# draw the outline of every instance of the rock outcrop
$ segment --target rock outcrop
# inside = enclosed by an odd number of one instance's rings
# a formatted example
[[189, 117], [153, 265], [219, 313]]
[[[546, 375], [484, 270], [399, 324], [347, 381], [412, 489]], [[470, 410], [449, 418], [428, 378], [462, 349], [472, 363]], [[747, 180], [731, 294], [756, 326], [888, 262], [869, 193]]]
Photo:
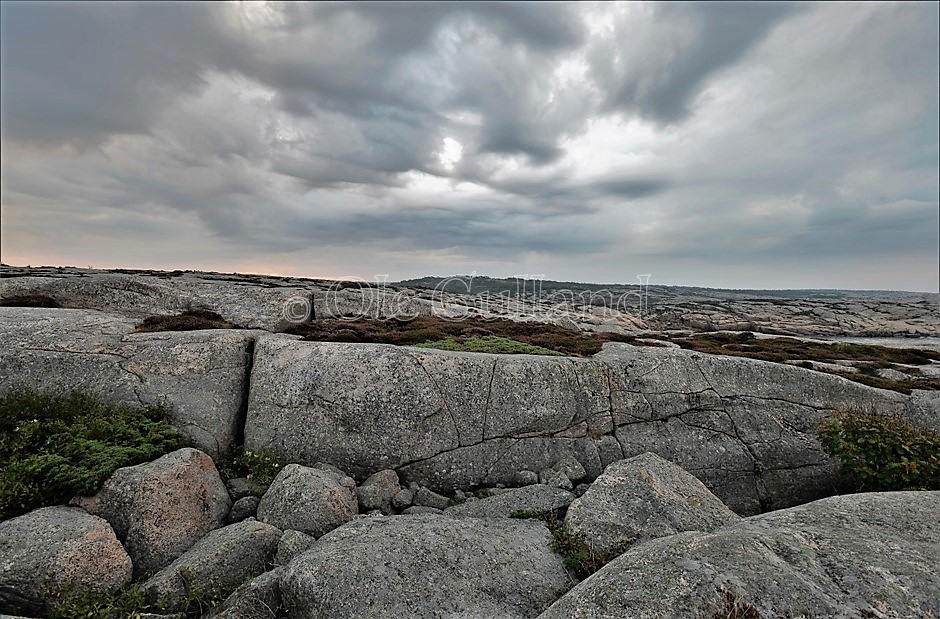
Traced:
[[610, 464], [591, 485], [584, 495], [574, 500], [567, 512], [564, 523], [569, 532], [580, 536], [600, 554], [608, 556], [638, 542], [671, 535], [684, 531], [710, 531], [738, 521], [739, 517], [730, 510], [697, 479], [679, 467], [651, 453], [647, 453]]
[[211, 458], [197, 449], [183, 448], [148, 463], [117, 469], [95, 496], [77, 498], [73, 502], [90, 513], [102, 517], [111, 525], [133, 560], [136, 574], [150, 574], [162, 568], [181, 555], [210, 531], [223, 525], [231, 505], [230, 497]]
[[253, 339], [252, 332], [229, 330], [147, 333], [134, 333], [135, 322], [127, 317], [88, 310], [19, 308], [0, 307], [0, 393], [12, 387], [80, 389], [100, 398], [105, 402], [138, 405], [166, 404], [172, 424], [197, 446], [215, 456], [230, 448], [242, 430], [242, 417]]
[[[836, 496], [797, 507], [752, 517], [713, 533], [687, 532], [636, 545], [569, 592], [541, 615], [540, 619], [611, 619], [623, 617], [663, 618], [712, 616], [809, 617], [940, 617], [940, 528], [936, 516], [940, 511], [940, 492], [902, 492]], [[735, 603], [740, 613], [728, 615]]]
[[292, 619], [332, 618], [439, 617], [534, 617], [557, 597], [557, 592], [570, 584], [562, 559], [549, 549], [550, 534], [541, 522], [509, 519], [459, 519], [440, 516], [379, 516], [357, 519], [319, 539], [313, 547], [286, 566], [280, 581], [281, 598]]
[[302, 342], [286, 336], [264, 335], [257, 342], [245, 434], [249, 449], [269, 448], [278, 456], [307, 464], [323, 459], [362, 479], [382, 469], [395, 469], [405, 482], [416, 482], [439, 492], [469, 490], [482, 485], [513, 484], [521, 470], [551, 472], [561, 462], [578, 461], [587, 479], [594, 479], [608, 463], [651, 451], [694, 474], [731, 509], [743, 515], [797, 504], [834, 493], [839, 487], [835, 462], [824, 453], [814, 433], [818, 422], [832, 409], [850, 407], [913, 415], [917, 412], [909, 397], [799, 368], [741, 358], [711, 356], [678, 349], [643, 348], [611, 343], [592, 359], [460, 353], [384, 345]]
[[30, 614], [48, 611], [48, 604], [62, 594], [76, 594], [88, 592], [104, 593], [120, 588], [132, 579], [132, 562], [107, 522], [80, 509], [59, 506], [42, 508], [0, 523], [0, 611], [5, 612]]

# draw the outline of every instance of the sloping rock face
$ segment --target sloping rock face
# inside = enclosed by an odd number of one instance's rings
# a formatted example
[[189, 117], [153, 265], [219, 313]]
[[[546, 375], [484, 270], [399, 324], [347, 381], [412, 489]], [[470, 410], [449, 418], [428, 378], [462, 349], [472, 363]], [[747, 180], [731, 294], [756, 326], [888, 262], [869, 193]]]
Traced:
[[463, 503], [446, 509], [444, 513], [451, 516], [481, 518], [509, 518], [514, 514], [521, 511], [543, 515], [550, 515], [570, 505], [575, 498], [573, 494], [563, 489], [541, 484], [536, 484], [519, 488], [509, 489], [496, 495], [479, 499], [470, 499]]
[[172, 423], [195, 444], [213, 456], [229, 449], [239, 434], [253, 342], [252, 332], [230, 330], [148, 333], [133, 333], [135, 321], [126, 317], [87, 310], [16, 308], [0, 307], [0, 392], [21, 385], [39, 388], [81, 389], [99, 397], [106, 402], [139, 405], [167, 404]]
[[[661, 618], [727, 616], [732, 602], [763, 617], [940, 617], [940, 526], [936, 517], [940, 510], [940, 492], [904, 492], [845, 495], [751, 518], [711, 534], [687, 532], [638, 545], [620, 556], [558, 600], [540, 619], [593, 619], [629, 617]], [[735, 616], [758, 616], [741, 612]]]
[[0, 523], [0, 611], [18, 613], [41, 613], [47, 610], [46, 603], [64, 592], [108, 592], [129, 583], [132, 575], [132, 562], [106, 521], [76, 508], [58, 506], [39, 509], [19, 517]]
[[795, 367], [740, 358], [710, 356], [689, 351], [608, 344], [594, 359], [460, 353], [384, 345], [303, 342], [286, 336], [264, 335], [257, 341], [245, 435], [249, 449], [267, 448], [283, 458], [304, 463], [326, 460], [360, 479], [383, 469], [394, 469], [405, 482], [416, 482], [441, 492], [513, 483], [520, 470], [542, 471], [573, 457], [582, 465], [589, 480], [597, 477], [608, 463], [650, 451], [687, 469], [738, 514], [750, 514], [806, 502], [837, 491], [836, 466], [818, 444], [814, 431], [820, 419], [832, 409], [850, 407], [914, 416], [911, 398]]
[[570, 505], [565, 518], [565, 526], [570, 532], [583, 536], [584, 540], [602, 554], [608, 555], [637, 542], [690, 530], [709, 531], [738, 521], [739, 517], [730, 510], [697, 479], [679, 467], [651, 453], [645, 453], [627, 460], [611, 463], [584, 494]]
[[503, 618], [534, 617], [557, 597], [557, 592], [571, 584], [561, 557], [550, 550], [551, 535], [540, 521], [501, 519], [461, 519], [426, 515], [420, 516], [371, 517], [358, 519], [328, 534], [285, 567], [279, 585], [283, 603], [292, 619], [363, 617], [499, 617]]
[[272, 564], [281, 534], [280, 529], [252, 519], [227, 526], [210, 532], [182, 555], [145, 582], [141, 588], [155, 595], [165, 610], [176, 612], [186, 611], [187, 593], [193, 590], [201, 590], [210, 594], [223, 591], [230, 591], [237, 586], [261, 574]]
[[185, 448], [165, 455], [149, 463], [117, 469], [95, 496], [75, 499], [74, 503], [109, 522], [133, 559], [136, 574], [149, 574], [164, 567], [179, 556], [210, 531], [222, 526], [231, 506], [231, 500], [211, 458], [198, 450]]

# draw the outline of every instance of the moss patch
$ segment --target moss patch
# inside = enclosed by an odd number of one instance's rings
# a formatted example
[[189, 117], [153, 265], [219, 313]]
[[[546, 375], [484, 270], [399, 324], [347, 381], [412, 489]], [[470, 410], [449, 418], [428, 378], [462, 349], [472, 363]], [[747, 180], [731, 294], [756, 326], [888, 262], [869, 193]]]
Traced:
[[472, 336], [464, 338], [447, 338], [440, 340], [418, 344], [418, 347], [432, 348], [442, 350], [504, 354], [526, 354], [560, 356], [564, 353], [543, 347], [533, 345], [513, 339], [492, 335], [485, 336]]
[[9, 518], [39, 507], [65, 503], [75, 496], [93, 494], [117, 468], [146, 462], [186, 445], [182, 435], [165, 422], [165, 410], [161, 407], [136, 408], [103, 405], [95, 398], [83, 393], [40, 392], [18, 387], [0, 396], [0, 519]]
[[143, 320], [136, 328], [136, 332], [186, 331], [208, 329], [223, 329], [242, 328], [226, 319], [214, 311], [203, 309], [194, 309], [185, 311], [176, 315], [165, 315], [151, 316]]

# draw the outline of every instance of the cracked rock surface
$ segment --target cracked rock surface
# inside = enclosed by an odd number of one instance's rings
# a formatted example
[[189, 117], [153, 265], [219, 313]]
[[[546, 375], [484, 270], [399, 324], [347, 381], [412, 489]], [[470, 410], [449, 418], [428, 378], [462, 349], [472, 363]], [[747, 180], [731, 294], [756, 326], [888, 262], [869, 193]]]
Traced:
[[0, 391], [22, 385], [39, 388], [81, 389], [109, 403], [141, 405], [167, 404], [171, 423], [196, 445], [213, 456], [224, 453], [236, 440], [243, 424], [240, 416], [251, 356], [252, 331], [214, 330], [150, 333], [133, 333], [135, 321], [127, 317], [90, 310], [0, 307]]
[[262, 334], [256, 345], [245, 434], [249, 449], [270, 448], [277, 456], [303, 463], [325, 460], [361, 479], [382, 469], [394, 469], [405, 483], [416, 482], [440, 493], [513, 483], [520, 470], [543, 471], [573, 458], [583, 467], [587, 479], [595, 479], [608, 463], [650, 451], [679, 465], [697, 477], [730, 508], [743, 515], [794, 505], [832, 494], [841, 487], [834, 465], [814, 436], [817, 423], [832, 409], [851, 407], [923, 418], [925, 404], [917, 404], [909, 397], [796, 367], [735, 357], [717, 357], [679, 349], [644, 348], [612, 343], [592, 359], [452, 352], [374, 344], [304, 342], [288, 336]]

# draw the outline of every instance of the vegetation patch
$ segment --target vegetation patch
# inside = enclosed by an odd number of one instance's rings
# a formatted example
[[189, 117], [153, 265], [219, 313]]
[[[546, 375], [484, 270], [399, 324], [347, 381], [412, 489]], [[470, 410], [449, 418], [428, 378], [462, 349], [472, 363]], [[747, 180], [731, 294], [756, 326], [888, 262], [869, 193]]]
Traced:
[[241, 327], [225, 319], [216, 312], [205, 309], [190, 309], [176, 315], [163, 315], [151, 316], [143, 320], [136, 328], [136, 332], [187, 331], [209, 329], [237, 329]]
[[482, 336], [475, 336], [463, 338], [447, 338], [437, 341], [421, 343], [416, 346], [421, 347], [464, 352], [475, 352], [505, 354], [527, 354], [559, 356], [563, 353], [540, 346], [533, 345], [509, 338], [492, 335]]
[[707, 619], [761, 619], [758, 609], [752, 604], [743, 600], [741, 597], [722, 587], [717, 590], [720, 602], [706, 615]]
[[583, 580], [600, 569], [607, 563], [620, 554], [619, 550], [606, 554], [599, 553], [579, 535], [570, 533], [565, 529], [563, 521], [553, 514], [544, 515], [534, 511], [519, 510], [511, 514], [510, 518], [525, 519], [537, 519], [542, 521], [551, 533], [553, 540], [551, 544], [552, 550], [562, 556], [564, 563], [579, 579]]
[[264, 488], [270, 485], [282, 468], [282, 464], [278, 461], [270, 450], [264, 449], [251, 451], [239, 446], [232, 449], [217, 460], [217, 468], [224, 479], [244, 478], [248, 480], [253, 489], [262, 492]]
[[499, 347], [517, 349], [519, 343], [537, 347], [565, 355], [578, 356], [590, 356], [600, 351], [604, 342], [611, 341], [632, 342], [635, 338], [614, 333], [599, 333], [589, 334], [552, 324], [532, 322], [518, 322], [506, 319], [489, 320], [477, 318], [455, 321], [432, 317], [423, 317], [410, 320], [390, 319], [386, 320], [370, 319], [316, 321], [289, 326], [285, 332], [303, 336], [303, 340], [361, 343], [380, 343], [415, 346], [452, 340], [456, 344], [443, 344], [450, 347], [465, 343], [472, 338], [485, 343], [494, 341], [480, 338], [499, 338], [513, 341], [517, 344], [507, 345], [504, 341]]
[[859, 491], [934, 490], [940, 489], [940, 434], [916, 427], [897, 415], [882, 415], [854, 410], [835, 411], [820, 423], [817, 433], [821, 443], [829, 454], [839, 459], [843, 470], [857, 482]]
[[38, 294], [30, 294], [28, 295], [17, 295], [6, 297], [0, 299], [0, 307], [22, 307], [45, 308], [62, 308], [61, 304], [51, 296]]
[[[876, 375], [877, 370], [891, 367], [895, 364], [916, 365], [929, 365], [935, 360], [940, 360], [940, 352], [913, 348], [902, 349], [868, 344], [810, 342], [786, 337], [757, 338], [750, 332], [736, 333], [715, 333], [675, 338], [671, 340], [683, 348], [710, 354], [728, 355], [781, 363], [793, 360], [826, 362], [845, 361], [857, 362], [860, 372], [825, 371], [865, 385], [910, 394], [911, 389], [940, 390], [940, 378], [914, 375], [902, 380], [886, 378]], [[811, 363], [800, 364], [811, 369]]]
[[105, 405], [92, 396], [79, 392], [40, 392], [25, 388], [15, 388], [0, 396], [0, 519], [10, 518], [39, 507], [67, 503], [74, 495], [92, 495], [117, 468], [147, 462], [186, 445], [183, 436], [166, 422], [166, 409], [161, 406], [135, 408], [119, 405]]

